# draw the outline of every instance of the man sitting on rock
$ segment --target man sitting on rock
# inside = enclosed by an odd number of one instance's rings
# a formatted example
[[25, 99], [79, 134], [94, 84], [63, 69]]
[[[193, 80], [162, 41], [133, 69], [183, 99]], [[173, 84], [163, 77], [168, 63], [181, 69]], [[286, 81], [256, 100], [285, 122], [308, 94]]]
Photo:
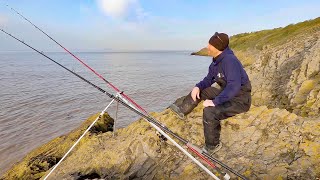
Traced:
[[[216, 33], [209, 39], [208, 50], [208, 54], [213, 56], [213, 60], [209, 67], [209, 71], [206, 77], [195, 86], [190, 94], [187, 95], [181, 102], [177, 102], [171, 105], [170, 109], [182, 119], [196, 107], [202, 99], [204, 108], [203, 113], [203, 120], [205, 143], [203, 150], [211, 154], [215, 153], [221, 148], [220, 137], [221, 126], [219, 121], [240, 113], [248, 111], [251, 105], [251, 84], [247, 74], [241, 63], [234, 54], [232, 50], [228, 47], [229, 43], [228, 35], [224, 33]], [[214, 88], [210, 86], [214, 84]]]

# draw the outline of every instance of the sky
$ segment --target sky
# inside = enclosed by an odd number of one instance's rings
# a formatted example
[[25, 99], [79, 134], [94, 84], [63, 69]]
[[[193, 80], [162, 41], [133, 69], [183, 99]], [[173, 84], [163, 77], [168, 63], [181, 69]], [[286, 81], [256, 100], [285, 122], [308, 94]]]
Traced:
[[[236, 34], [280, 27], [315, 18], [320, 16], [320, 0], [314, 0], [299, 1], [293, 0], [231, 0], [227, 1], [203, 0], [106, 0], [0, 0], [0, 27], [43, 51], [60, 51], [59, 47], [52, 42], [6, 6], [7, 4], [21, 13], [66, 47], [75, 51], [129, 51], [152, 50], [197, 50], [207, 45], [208, 39], [216, 32], [224, 32], [231, 36]], [[23, 51], [29, 50], [0, 31], [0, 51]]]

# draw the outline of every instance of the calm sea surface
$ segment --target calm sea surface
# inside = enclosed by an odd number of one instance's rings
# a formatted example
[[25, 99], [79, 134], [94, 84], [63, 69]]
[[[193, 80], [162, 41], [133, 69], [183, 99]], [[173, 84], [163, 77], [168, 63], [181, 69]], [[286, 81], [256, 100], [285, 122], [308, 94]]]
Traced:
[[[56, 137], [67, 133], [78, 126], [90, 116], [102, 110], [110, 102], [109, 98], [68, 72], [37, 54], [30, 52], [0, 52], [0, 176], [16, 162], [20, 160], [30, 151]], [[189, 52], [127, 52], [123, 53], [115, 52], [109, 53], [78, 53], [76, 54], [106, 78], [148, 111], [161, 111], [167, 107], [177, 98], [189, 92], [195, 84], [206, 75], [208, 66], [212, 60], [205, 57], [189, 56]], [[105, 83], [65, 53], [47, 53], [49, 56], [110, 92], [115, 93]], [[124, 127], [138, 119], [136, 115], [122, 106], [119, 111], [118, 127]], [[115, 110], [115, 104], [108, 111], [114, 118]]]

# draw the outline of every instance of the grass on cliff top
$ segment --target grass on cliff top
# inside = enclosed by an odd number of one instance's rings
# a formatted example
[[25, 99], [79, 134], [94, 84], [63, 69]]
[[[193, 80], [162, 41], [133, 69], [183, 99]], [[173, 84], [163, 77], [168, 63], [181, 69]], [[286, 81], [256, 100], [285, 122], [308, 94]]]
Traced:
[[277, 28], [269, 30], [264, 30], [255, 32], [238, 34], [231, 37], [230, 40], [230, 47], [236, 50], [240, 50], [255, 49], [262, 50], [264, 45], [279, 45], [296, 36], [302, 34], [309, 34], [320, 30], [320, 17], [317, 18], [312, 20], [309, 20], [295, 24], [291, 24], [285, 27], [281, 28]]

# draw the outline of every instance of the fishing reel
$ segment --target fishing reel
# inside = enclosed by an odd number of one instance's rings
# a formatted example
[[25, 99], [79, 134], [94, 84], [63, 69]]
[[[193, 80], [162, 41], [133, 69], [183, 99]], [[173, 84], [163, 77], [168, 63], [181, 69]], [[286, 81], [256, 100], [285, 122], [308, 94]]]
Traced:
[[166, 142], [167, 140], [167, 138], [159, 132], [157, 130], [156, 133], [159, 138], [161, 142]]
[[156, 134], [159, 138], [160, 139], [156, 142], [158, 146], [158, 149], [156, 151], [157, 153], [161, 153], [162, 152], [161, 148], [162, 150], [162, 147], [166, 145], [167, 138], [158, 131], [156, 131]]

